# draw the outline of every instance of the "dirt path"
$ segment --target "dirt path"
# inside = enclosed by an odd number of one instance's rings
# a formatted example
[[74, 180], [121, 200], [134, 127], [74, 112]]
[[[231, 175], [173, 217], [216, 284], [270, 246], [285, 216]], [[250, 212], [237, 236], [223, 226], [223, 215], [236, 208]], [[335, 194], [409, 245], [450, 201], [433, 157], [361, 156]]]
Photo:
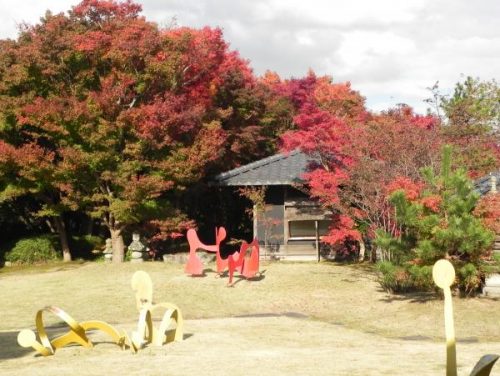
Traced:
[[[269, 376], [286, 375], [444, 375], [445, 349], [444, 344], [430, 341], [391, 339], [346, 328], [341, 326], [308, 319], [280, 316], [193, 320], [186, 320], [186, 338], [183, 342], [170, 344], [161, 348], [149, 347], [134, 355], [108, 343], [99, 343], [92, 349], [77, 347], [59, 349], [55, 356], [47, 358], [34, 356], [33, 352], [27, 352], [15, 345], [0, 347], [0, 375], [66, 375], [70, 374], [87, 375], [230, 375], [234, 376], [263, 375]], [[467, 375], [481, 355], [488, 353], [500, 353], [500, 343], [477, 343], [458, 343], [459, 375]], [[10, 335], [15, 342], [15, 333], [0, 332], [0, 336]], [[119, 327], [129, 331], [133, 330], [133, 324]], [[500, 375], [499, 365], [494, 368], [493, 375]], [[105, 339], [94, 334], [92, 338], [97, 341]]]

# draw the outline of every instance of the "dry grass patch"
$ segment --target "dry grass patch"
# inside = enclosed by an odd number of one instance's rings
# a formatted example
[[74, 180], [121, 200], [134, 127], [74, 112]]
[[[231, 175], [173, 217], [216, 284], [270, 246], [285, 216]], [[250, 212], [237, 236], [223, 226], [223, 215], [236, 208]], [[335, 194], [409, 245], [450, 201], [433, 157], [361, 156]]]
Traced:
[[[336, 375], [359, 374], [406, 374], [405, 368], [418, 375], [441, 374], [444, 360], [443, 330], [443, 301], [425, 295], [391, 296], [380, 289], [372, 268], [365, 266], [343, 266], [326, 263], [268, 263], [262, 265], [263, 277], [255, 282], [238, 281], [233, 289], [226, 287], [227, 278], [219, 279], [210, 271], [205, 277], [193, 278], [184, 275], [182, 265], [162, 263], [126, 264], [119, 265], [87, 263], [47, 267], [42, 270], [25, 269], [21, 272], [1, 270], [2, 302], [0, 328], [0, 372], [23, 374], [49, 374], [53, 366], [62, 375], [64, 368], [84, 367], [86, 374], [97, 374], [105, 366], [111, 375], [125, 369], [127, 374], [138, 374], [151, 361], [147, 374], [193, 375], [203, 369], [205, 374], [332, 374]], [[34, 313], [46, 304], [60, 306], [77, 320], [99, 319], [131, 331], [137, 319], [134, 297], [130, 284], [132, 273], [139, 269], [147, 271], [152, 277], [156, 301], [169, 301], [178, 304], [187, 320], [186, 330], [190, 335], [185, 342], [168, 345], [162, 349], [148, 348], [136, 356], [121, 351], [111, 344], [99, 344], [94, 351], [76, 347], [61, 350], [51, 359], [42, 359], [17, 346], [15, 339], [19, 329], [34, 327]], [[457, 338], [474, 342], [459, 344], [459, 362], [464, 375], [483, 353], [500, 353], [500, 300], [480, 299], [454, 299]], [[425, 340], [405, 340], [401, 338]]]

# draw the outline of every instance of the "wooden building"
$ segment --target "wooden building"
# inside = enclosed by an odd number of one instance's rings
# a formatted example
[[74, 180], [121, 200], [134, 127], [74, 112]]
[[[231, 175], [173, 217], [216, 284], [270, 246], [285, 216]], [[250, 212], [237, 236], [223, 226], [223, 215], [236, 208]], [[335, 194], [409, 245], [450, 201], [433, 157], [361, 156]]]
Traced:
[[265, 187], [265, 204], [263, 210], [258, 210], [254, 205], [253, 212], [253, 235], [257, 237], [262, 248], [261, 254], [263, 258], [273, 258], [293, 260], [319, 260], [321, 248], [321, 237], [328, 232], [330, 213], [322, 209], [320, 205], [301, 190], [304, 183], [301, 177], [307, 170], [309, 165], [315, 161], [299, 151], [294, 151], [289, 153], [278, 154], [220, 174], [214, 178], [218, 186]]

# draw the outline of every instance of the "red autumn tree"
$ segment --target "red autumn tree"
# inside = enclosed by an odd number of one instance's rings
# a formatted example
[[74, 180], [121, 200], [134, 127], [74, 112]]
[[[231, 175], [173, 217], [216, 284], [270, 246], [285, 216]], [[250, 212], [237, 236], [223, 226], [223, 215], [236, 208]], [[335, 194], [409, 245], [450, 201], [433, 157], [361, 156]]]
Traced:
[[283, 143], [285, 150], [298, 148], [320, 161], [306, 176], [311, 193], [335, 213], [333, 224], [329, 235], [323, 240], [333, 243], [341, 243], [347, 240], [361, 240], [361, 232], [373, 236], [373, 231], [377, 228], [382, 228], [390, 233], [398, 230], [393, 211], [388, 201], [387, 184], [399, 176], [418, 177], [420, 167], [435, 164], [439, 159], [440, 143], [438, 121], [434, 117], [415, 115], [409, 106], [401, 106], [378, 115], [368, 113], [364, 107], [364, 100], [358, 93], [352, 90], [349, 84], [335, 84], [328, 78], [316, 78], [311, 72], [305, 79], [291, 82], [289, 86], [284, 85], [281, 92], [289, 96], [299, 109], [294, 121], [298, 129], [284, 134]]
[[402, 106], [377, 115], [371, 115], [365, 122], [361, 122], [356, 125], [357, 132], [352, 134], [349, 141], [350, 154], [355, 162], [355, 167], [349, 171], [349, 178], [342, 190], [342, 197], [345, 207], [354, 208], [358, 223], [364, 230], [366, 234], [372, 237], [375, 229], [382, 229], [386, 232], [394, 235], [398, 228], [394, 215], [393, 209], [388, 200], [391, 182], [398, 178], [416, 180], [420, 179], [419, 170], [425, 166], [436, 166], [441, 158], [439, 152], [441, 143], [438, 120], [430, 116], [415, 115], [410, 107]]
[[500, 234], [500, 193], [488, 193], [488, 194], [480, 198], [478, 204], [474, 210], [474, 215], [480, 218], [486, 228], [496, 234]]
[[[3, 41], [0, 62], [0, 109], [2, 149], [2, 169], [9, 172], [1, 177], [3, 195], [37, 194], [42, 198], [51, 197], [43, 213], [65, 224], [62, 216], [66, 210], [83, 209], [93, 217], [100, 218], [110, 231], [115, 261], [122, 261], [124, 251], [122, 233], [126, 227], [135, 224], [147, 224], [156, 237], [177, 236], [178, 232], [191, 223], [177, 203], [186, 186], [204, 177], [210, 167], [217, 164], [224, 155], [244, 153], [248, 139], [259, 133], [254, 130], [257, 121], [244, 112], [244, 106], [230, 105], [256, 85], [246, 62], [228, 48], [219, 29], [204, 28], [199, 30], [184, 28], [162, 30], [139, 15], [140, 6], [129, 1], [84, 0], [67, 14], [46, 14], [40, 24], [24, 28], [16, 41]], [[27, 149], [36, 151], [34, 163], [23, 156]], [[69, 248], [64, 257], [69, 260]]]
[[349, 83], [341, 84], [334, 84], [329, 77], [318, 78], [311, 72], [303, 79], [297, 79], [286, 82], [282, 85], [281, 92], [290, 99], [297, 109], [297, 114], [293, 120], [298, 130], [286, 132], [282, 138], [284, 150], [292, 150], [297, 148], [314, 157], [318, 162], [305, 177], [312, 196], [318, 198], [321, 203], [333, 211], [333, 223], [328, 236], [324, 237], [324, 242], [337, 243], [342, 243], [347, 240], [360, 240], [360, 234], [355, 228], [355, 223], [350, 213], [346, 211], [341, 196], [341, 187], [347, 183], [349, 176], [349, 170], [353, 168], [354, 160], [348, 151], [349, 147], [349, 134], [357, 131], [353, 125], [359, 117], [365, 117], [364, 99], [356, 92], [351, 89]]

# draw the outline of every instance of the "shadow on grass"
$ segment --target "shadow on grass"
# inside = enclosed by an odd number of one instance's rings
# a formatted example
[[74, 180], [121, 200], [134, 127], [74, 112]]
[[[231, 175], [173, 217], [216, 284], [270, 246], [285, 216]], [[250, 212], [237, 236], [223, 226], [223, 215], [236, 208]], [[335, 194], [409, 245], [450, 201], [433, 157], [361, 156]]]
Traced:
[[14, 264], [8, 267], [0, 267], [0, 275], [8, 275], [17, 274], [21, 275], [28, 274], [39, 274], [47, 272], [54, 272], [71, 270], [79, 268], [92, 262], [82, 260], [78, 260], [74, 261], [68, 262], [59, 261], [47, 262], [31, 264]]
[[[25, 356], [31, 353], [34, 356], [41, 356], [32, 347], [27, 348], [21, 347], [17, 342], [17, 337], [19, 330], [14, 332], [0, 332], [0, 360], [4, 360], [17, 358]], [[61, 323], [58, 323], [53, 325], [45, 327], [49, 341], [67, 332], [69, 329], [66, 325]], [[37, 336], [37, 341], [39, 341], [38, 334]]]
[[18, 345], [17, 340], [18, 330], [13, 332], [0, 332], [0, 361], [3, 360], [19, 358], [25, 356], [34, 350], [30, 348], [24, 348]]
[[204, 270], [203, 268], [202, 274], [198, 275], [192, 274], [187, 274], [188, 277], [195, 278], [203, 278], [207, 277], [207, 273], [211, 273], [210, 274], [214, 273], [214, 270], [210, 268], [205, 268]]
[[378, 300], [387, 303], [402, 301], [407, 301], [411, 303], [426, 303], [434, 300], [441, 299], [438, 293], [430, 292], [414, 292], [391, 294], [380, 288], [377, 290], [380, 292], [386, 292], [386, 296]]
[[258, 271], [257, 275], [251, 278], [247, 278], [242, 275], [239, 274], [234, 276], [233, 278], [236, 279], [230, 286], [230, 287], [234, 287], [237, 283], [239, 283], [242, 281], [253, 282], [257, 282], [261, 281], [265, 279], [265, 275], [266, 270], [263, 270], [259, 272]]

